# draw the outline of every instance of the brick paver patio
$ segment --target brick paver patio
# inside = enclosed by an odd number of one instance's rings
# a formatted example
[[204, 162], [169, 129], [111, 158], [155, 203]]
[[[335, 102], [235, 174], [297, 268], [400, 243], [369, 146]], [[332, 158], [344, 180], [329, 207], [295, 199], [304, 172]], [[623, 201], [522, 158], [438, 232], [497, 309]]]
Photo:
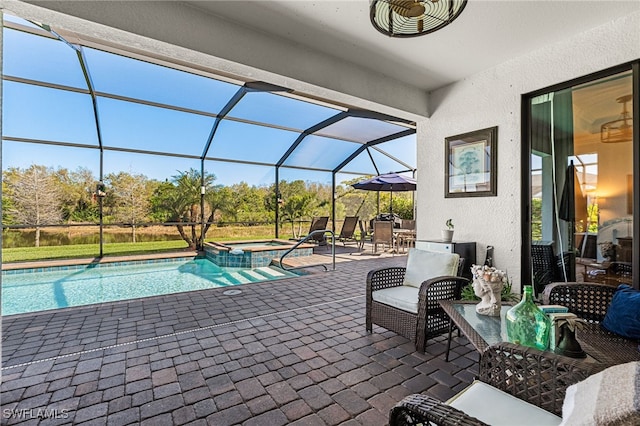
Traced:
[[2, 424], [171, 425], [176, 424], [211, 425], [386, 425], [390, 408], [406, 395], [423, 392], [445, 400], [469, 384], [477, 371], [477, 355], [462, 337], [454, 346], [450, 362], [444, 362], [445, 336], [431, 340], [426, 353], [416, 353], [412, 343], [392, 332], [377, 327], [368, 335], [364, 325], [364, 294], [366, 273], [373, 268], [406, 264], [405, 255], [339, 262], [337, 270], [277, 281], [240, 286], [241, 294], [225, 295], [225, 288], [208, 290], [2, 318]]

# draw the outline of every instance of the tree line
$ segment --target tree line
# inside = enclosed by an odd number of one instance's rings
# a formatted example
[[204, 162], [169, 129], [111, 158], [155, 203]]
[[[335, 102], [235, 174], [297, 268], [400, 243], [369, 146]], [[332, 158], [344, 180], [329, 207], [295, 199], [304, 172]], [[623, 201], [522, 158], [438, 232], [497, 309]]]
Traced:
[[[137, 227], [152, 224], [172, 223], [180, 235], [191, 248], [200, 247], [202, 237], [212, 225], [228, 223], [275, 223], [276, 203], [279, 203], [279, 218], [282, 225], [289, 223], [291, 234], [298, 235], [303, 231], [301, 223], [315, 216], [330, 216], [332, 189], [330, 185], [299, 180], [289, 182], [281, 180], [279, 187], [280, 195], [276, 196], [275, 185], [254, 186], [243, 182], [227, 186], [216, 184], [216, 175], [206, 172], [202, 181], [200, 171], [195, 169], [180, 171], [163, 182], [143, 175], [121, 172], [106, 174], [102, 182], [98, 182], [92, 171], [83, 167], [73, 170], [35, 165], [25, 168], [9, 168], [3, 171], [2, 218], [4, 226], [22, 226], [35, 229], [35, 245], [39, 246], [41, 228], [52, 225], [71, 224], [97, 224], [100, 220], [100, 205], [104, 224], [121, 223], [131, 227], [131, 241], [136, 242]], [[358, 178], [336, 186], [336, 216], [357, 215], [364, 219], [373, 217], [377, 211], [376, 192], [356, 191], [348, 185], [362, 179]], [[406, 219], [412, 217], [411, 197], [407, 194], [393, 194], [393, 211]], [[388, 211], [389, 194], [381, 193], [381, 211]], [[204, 212], [201, 205], [201, 187], [204, 182]], [[203, 214], [205, 222], [204, 234], [199, 227]]]

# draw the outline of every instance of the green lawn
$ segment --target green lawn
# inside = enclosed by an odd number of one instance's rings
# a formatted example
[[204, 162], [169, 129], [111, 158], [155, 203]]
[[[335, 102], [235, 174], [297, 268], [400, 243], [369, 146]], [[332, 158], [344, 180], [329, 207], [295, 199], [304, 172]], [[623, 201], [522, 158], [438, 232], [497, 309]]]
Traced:
[[[2, 249], [2, 259], [3, 263], [52, 259], [79, 258], [84, 258], [97, 257], [99, 254], [99, 244], [80, 244], [78, 245], [52, 246], [9, 248]], [[138, 243], [113, 243], [104, 245], [104, 255], [128, 255], [148, 253], [154, 253], [166, 251], [173, 251], [187, 248], [187, 244], [181, 240], [175, 240], [171, 241], [150, 242]]]
[[[74, 244], [58, 245], [43, 245], [39, 247], [3, 247], [2, 252], [2, 262], [6, 263], [43, 260], [81, 258], [91, 258], [99, 256], [99, 245], [95, 243], [78, 243]], [[131, 243], [132, 242], [105, 243], [103, 247], [104, 256], [116, 256], [166, 252], [187, 249], [187, 243], [181, 239], [150, 241]], [[259, 240], [272, 239], [274, 234], [274, 225], [248, 226], [232, 226], [212, 227], [208, 230], [206, 241]], [[165, 228], [149, 228], [145, 230], [151, 235], [159, 235], [159, 233], [166, 232]], [[286, 239], [291, 236], [290, 227], [282, 227], [281, 232], [281, 238]], [[144, 231], [140, 231], [137, 235], [142, 235]]]
[[[99, 256], [99, 244], [78, 244], [76, 245], [48, 246], [35, 247], [3, 248], [2, 253], [2, 263], [44, 260], [60, 259], [83, 258], [90, 258]], [[137, 242], [138, 243], [112, 243], [104, 244], [104, 256], [116, 256], [167, 252], [186, 249], [188, 245], [182, 240], [171, 240], [169, 241]], [[207, 238], [206, 241], [254, 240], [269, 239], [274, 237], [265, 235], [256, 235], [249, 237], [245, 236], [231, 235], [231, 236], [212, 238]], [[285, 239], [289, 237], [284, 236]]]

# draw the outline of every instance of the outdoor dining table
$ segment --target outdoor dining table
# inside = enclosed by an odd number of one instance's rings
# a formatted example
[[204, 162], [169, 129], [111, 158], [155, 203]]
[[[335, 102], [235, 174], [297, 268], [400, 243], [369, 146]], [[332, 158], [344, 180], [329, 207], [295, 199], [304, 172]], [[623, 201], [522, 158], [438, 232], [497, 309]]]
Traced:
[[410, 241], [411, 239], [415, 242], [416, 235], [416, 231], [413, 229], [394, 228], [393, 231], [394, 240], [395, 248], [396, 253], [400, 253], [400, 248], [402, 245], [404, 253], [404, 243]]

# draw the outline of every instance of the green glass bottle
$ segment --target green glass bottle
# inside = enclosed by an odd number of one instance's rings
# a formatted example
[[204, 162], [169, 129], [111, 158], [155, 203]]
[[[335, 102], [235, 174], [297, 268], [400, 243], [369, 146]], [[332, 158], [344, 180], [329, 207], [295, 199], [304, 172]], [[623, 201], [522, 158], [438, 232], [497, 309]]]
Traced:
[[508, 310], [505, 317], [507, 329], [507, 335], [510, 342], [543, 350], [547, 349], [549, 342], [549, 337], [551, 322], [549, 318], [540, 308], [535, 305], [533, 298], [533, 290], [532, 286], [525, 286], [523, 295], [520, 302]]

